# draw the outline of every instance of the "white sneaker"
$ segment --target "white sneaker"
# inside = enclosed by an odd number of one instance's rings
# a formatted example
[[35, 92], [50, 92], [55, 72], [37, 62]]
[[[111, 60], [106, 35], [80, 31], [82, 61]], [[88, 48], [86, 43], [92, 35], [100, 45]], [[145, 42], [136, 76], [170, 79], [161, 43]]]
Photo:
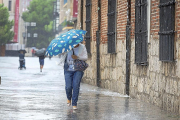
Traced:
[[73, 110], [77, 110], [77, 106], [73, 106]]
[[71, 100], [67, 100], [67, 106], [71, 106]]

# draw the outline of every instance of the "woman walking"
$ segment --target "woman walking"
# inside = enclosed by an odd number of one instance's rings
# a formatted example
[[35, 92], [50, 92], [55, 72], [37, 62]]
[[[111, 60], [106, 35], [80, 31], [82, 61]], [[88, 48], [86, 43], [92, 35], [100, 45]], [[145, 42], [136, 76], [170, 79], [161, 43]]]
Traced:
[[76, 60], [77, 59], [85, 61], [88, 59], [87, 52], [85, 45], [84, 45], [80, 43], [76, 45], [73, 49], [69, 51], [65, 60], [64, 67], [65, 84], [65, 88], [67, 97], [67, 104], [69, 107], [72, 103], [73, 109], [77, 109], [77, 103], [79, 94], [80, 84], [82, 78], [84, 73], [83, 71], [79, 71], [74, 69], [74, 64], [73, 66], [74, 60]]

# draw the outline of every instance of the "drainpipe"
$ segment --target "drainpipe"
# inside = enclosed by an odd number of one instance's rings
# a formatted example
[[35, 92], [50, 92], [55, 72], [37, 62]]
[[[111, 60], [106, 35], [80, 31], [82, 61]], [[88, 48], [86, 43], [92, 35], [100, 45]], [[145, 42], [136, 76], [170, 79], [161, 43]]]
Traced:
[[126, 33], [126, 94], [129, 95], [129, 91], [130, 79], [130, 59], [131, 45], [131, 0], [127, 0], [127, 18]]
[[101, 0], [98, 0], [98, 30], [96, 32], [96, 49], [97, 57], [96, 61], [97, 65], [97, 81], [96, 82], [98, 87], [100, 87], [101, 82], [100, 71], [100, 41], [101, 27]]

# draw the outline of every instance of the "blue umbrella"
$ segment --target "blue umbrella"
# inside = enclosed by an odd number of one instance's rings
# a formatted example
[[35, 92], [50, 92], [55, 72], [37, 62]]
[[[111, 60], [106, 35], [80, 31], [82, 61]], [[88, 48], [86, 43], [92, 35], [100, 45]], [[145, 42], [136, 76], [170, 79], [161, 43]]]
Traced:
[[46, 55], [53, 56], [54, 54], [54, 56], [68, 51], [70, 50], [79, 43], [83, 41], [83, 37], [86, 33], [87, 32], [83, 30], [79, 30], [71, 29], [71, 30], [67, 32], [62, 34], [51, 41], [51, 42], [47, 48], [46, 53]]

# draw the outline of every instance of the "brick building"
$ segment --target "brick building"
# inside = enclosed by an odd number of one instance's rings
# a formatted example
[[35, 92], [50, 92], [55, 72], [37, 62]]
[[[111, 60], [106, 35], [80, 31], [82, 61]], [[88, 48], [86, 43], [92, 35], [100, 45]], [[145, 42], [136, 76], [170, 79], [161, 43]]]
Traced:
[[79, 0], [77, 28], [87, 30], [86, 38], [86, 45], [89, 56], [88, 62], [90, 66], [85, 72], [83, 79], [83, 82], [93, 85], [112, 90], [123, 94], [127, 94], [134, 98], [137, 98], [155, 105], [167, 111], [176, 113], [180, 113], [180, 47], [179, 49], [180, 43], [180, 0], [107, 0]]

